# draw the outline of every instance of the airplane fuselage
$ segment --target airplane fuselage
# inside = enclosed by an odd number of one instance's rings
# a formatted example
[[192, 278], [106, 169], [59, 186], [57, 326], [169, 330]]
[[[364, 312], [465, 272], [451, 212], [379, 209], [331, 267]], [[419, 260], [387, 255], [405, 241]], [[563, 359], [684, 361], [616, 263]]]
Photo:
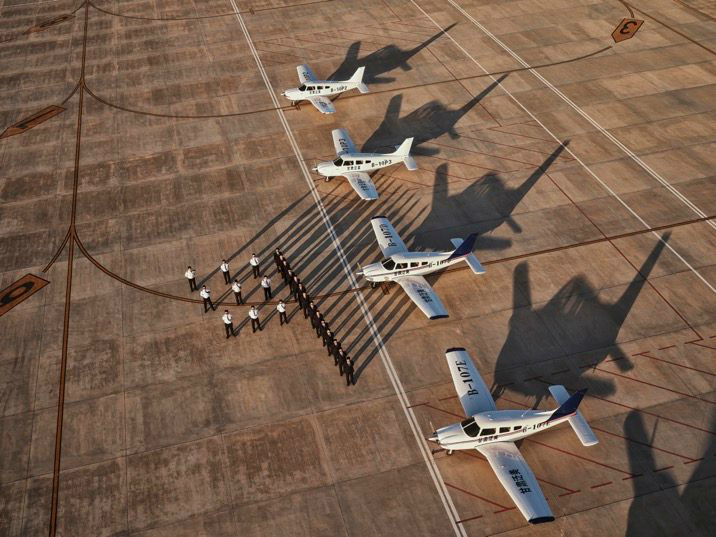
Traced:
[[398, 277], [409, 275], [423, 276], [441, 270], [459, 262], [464, 261], [464, 257], [458, 257], [450, 259], [452, 252], [404, 252], [393, 256], [380, 262], [369, 264], [362, 268], [362, 274], [368, 281], [375, 282], [391, 281]]
[[498, 442], [513, 442], [567, 421], [574, 414], [563, 416], [548, 422], [553, 411], [518, 410], [493, 410], [480, 413], [459, 423], [449, 425], [436, 430], [430, 440], [435, 442], [441, 447], [450, 451], [472, 449], [486, 444]]
[[348, 172], [369, 172], [395, 164], [402, 163], [405, 159], [405, 155], [366, 153], [343, 153], [333, 161], [327, 161], [321, 162], [313, 169], [320, 174], [327, 177], [331, 177], [343, 175]]
[[312, 97], [323, 96], [329, 96], [338, 94], [354, 88], [356, 84], [350, 84], [345, 81], [311, 81], [297, 88], [293, 88], [286, 90], [282, 95], [292, 101], [308, 100]]

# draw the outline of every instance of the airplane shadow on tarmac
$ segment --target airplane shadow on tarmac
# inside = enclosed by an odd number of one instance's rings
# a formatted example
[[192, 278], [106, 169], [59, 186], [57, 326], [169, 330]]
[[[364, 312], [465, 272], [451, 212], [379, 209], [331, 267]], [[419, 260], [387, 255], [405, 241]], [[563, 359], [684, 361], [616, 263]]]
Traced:
[[[332, 80], [348, 80], [359, 67], [365, 67], [363, 82], [367, 84], [379, 84], [395, 82], [396, 78], [380, 76], [397, 68], [407, 72], [413, 69], [407, 61], [441, 37], [444, 32], [440, 31], [422, 43], [411, 49], [404, 50], [394, 45], [388, 45], [361, 58], [358, 58], [362, 41], [357, 41], [351, 44], [342, 63], [338, 67], [327, 79]], [[453, 23], [445, 29], [446, 33], [458, 23]]]
[[[557, 326], [560, 333], [555, 335], [555, 339], [565, 338], [570, 346], [569, 355], [589, 351], [590, 361], [599, 364], [611, 354], [621, 358], [614, 362], [622, 373], [631, 369], [633, 365], [625, 353], [620, 350], [616, 340], [622, 326], [670, 237], [667, 232], [657, 244], [639, 269], [638, 273], [616, 302], [608, 303], [601, 300], [597, 292], [583, 275], [576, 276], [569, 281], [544, 305], [536, 309], [532, 305], [528, 266], [525, 261], [517, 265], [513, 274], [513, 311], [509, 323], [509, 332], [496, 361], [492, 393], [495, 400], [503, 395], [506, 386], [514, 380], [510, 370], [516, 366], [525, 364], [523, 358], [534, 352], [535, 340], [524, 335], [531, 334], [539, 339], [543, 333], [552, 340], [547, 326]], [[536, 399], [535, 409], [547, 394], [546, 386], [534, 382], [512, 384], [509, 389]], [[588, 385], [590, 392], [600, 395], [608, 395], [614, 392], [613, 382], [589, 378]], [[520, 291], [528, 298], [525, 306]], [[551, 341], [545, 341], [545, 347], [551, 346]], [[580, 374], [586, 370], [580, 369]]]
[[415, 248], [427, 249], [446, 250], [451, 248], [449, 239], [441, 229], [450, 226], [456, 215], [462, 222], [458, 225], [471, 227], [466, 232], [479, 234], [475, 247], [478, 250], [503, 250], [512, 245], [511, 240], [489, 235], [505, 223], [516, 233], [521, 233], [522, 229], [512, 217], [513, 212], [526, 195], [530, 191], [569, 144], [567, 140], [550, 154], [541, 165], [537, 168], [517, 188], [509, 188], [498, 174], [490, 172], [476, 180], [459, 193], [448, 195], [448, 165], [444, 163], [440, 165], [436, 169], [432, 203], [429, 213], [414, 233], [421, 238]]
[[363, 145], [361, 150], [365, 152], [393, 151], [396, 145], [402, 142], [406, 138], [410, 137], [414, 138], [411, 154], [416, 155], [433, 156], [441, 151], [436, 148], [419, 147], [420, 145], [447, 134], [453, 139], [460, 137], [455, 128], [456, 123], [498, 86], [508, 75], [502, 75], [499, 79], [493, 82], [458, 109], [452, 110], [436, 100], [431, 101], [423, 105], [401, 118], [402, 94], [398, 94], [391, 98], [383, 120], [374, 133], [369, 136]]
[[[624, 435], [634, 442], [627, 442], [627, 451], [631, 473], [644, 475], [632, 479], [634, 497], [629, 509], [625, 537], [670, 537], [676, 535], [688, 535], [694, 537], [704, 537], [712, 535], [716, 521], [716, 512], [713, 505], [716, 500], [712, 479], [716, 474], [716, 435], [710, 435], [711, 441], [703, 453], [703, 457], [685, 485], [679, 486], [669, 470], [663, 471], [658, 467], [651, 447], [656, 426], [669, 427], [665, 422], [656, 422], [650, 436], [642, 415], [634, 409], [627, 416], [624, 423]], [[716, 419], [712, 419], [710, 430], [716, 429]]]

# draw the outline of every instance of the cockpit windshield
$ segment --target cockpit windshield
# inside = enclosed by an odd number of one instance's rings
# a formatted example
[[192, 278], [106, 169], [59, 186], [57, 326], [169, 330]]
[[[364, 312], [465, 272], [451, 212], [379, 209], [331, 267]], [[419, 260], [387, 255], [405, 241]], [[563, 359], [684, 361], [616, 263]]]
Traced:
[[340, 166], [344, 163], [343, 162], [342, 158], [339, 157], [333, 161], [333, 164], [336, 166]]
[[305, 91], [306, 91], [306, 85], [304, 84], [302, 85], [297, 89], [302, 92]]
[[469, 436], [474, 438], [478, 436], [480, 432], [480, 428], [475, 421], [474, 417], [462, 421], [461, 424], [464, 432]]
[[393, 270], [395, 266], [395, 262], [391, 259], [386, 259], [382, 261], [382, 266], [387, 270]]

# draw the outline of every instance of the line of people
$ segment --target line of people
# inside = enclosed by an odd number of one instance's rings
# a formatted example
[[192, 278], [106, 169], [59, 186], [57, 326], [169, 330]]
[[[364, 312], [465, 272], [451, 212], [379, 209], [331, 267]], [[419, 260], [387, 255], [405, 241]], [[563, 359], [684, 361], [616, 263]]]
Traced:
[[339, 368], [339, 372], [341, 376], [345, 375], [347, 386], [355, 384], [353, 361], [342, 348], [341, 344], [334, 335], [322, 314], [312, 300], [306, 288], [299, 278], [292, 270], [289, 263], [278, 248], [274, 251], [274, 259], [278, 271], [288, 286], [300, 309], [303, 313], [305, 319], [310, 318], [312, 327], [316, 332], [317, 337], [321, 338], [324, 346], [327, 350], [328, 356], [333, 356], [335, 365]]

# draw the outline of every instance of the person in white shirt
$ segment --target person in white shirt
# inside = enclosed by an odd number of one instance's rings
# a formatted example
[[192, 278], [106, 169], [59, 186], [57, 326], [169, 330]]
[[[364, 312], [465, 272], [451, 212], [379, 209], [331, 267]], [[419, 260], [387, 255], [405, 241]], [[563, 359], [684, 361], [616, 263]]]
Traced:
[[233, 319], [231, 314], [227, 309], [222, 317], [226, 332], [226, 337], [227, 339], [232, 336], [236, 337], [233, 327]]
[[241, 285], [239, 281], [235, 278], [232, 284], [231, 288], [234, 294], [236, 301], [237, 304], [242, 304], [243, 300], [242, 301]]
[[261, 281], [261, 287], [263, 288], [264, 292], [265, 300], [268, 300], [272, 298], [271, 285], [271, 281], [269, 277], [265, 275]]
[[210, 290], [204, 285], [200, 291], [200, 295], [203, 300], [204, 312], [208, 312], [209, 306], [213, 310], [215, 310], [215, 307], [212, 302], [210, 296]]
[[190, 287], [190, 292], [196, 291], [198, 289], [196, 283], [196, 271], [190, 266], [188, 266], [187, 270], [185, 273], [185, 277], [188, 279]]
[[260, 276], [259, 265], [260, 261], [258, 257], [257, 257], [255, 253], [252, 253], [249, 263], [252, 269], [253, 277], [256, 278]]
[[220, 265], [220, 269], [223, 274], [225, 283], [227, 284], [231, 283], [229, 268], [229, 266], [228, 262], [224, 259]]
[[288, 324], [288, 320], [286, 312], [286, 306], [283, 300], [280, 300], [276, 308], [279, 313], [280, 325], [282, 326], [284, 323]]
[[252, 332], [255, 333], [257, 329], [262, 330], [259, 318], [258, 310], [255, 306], [251, 306], [249, 313], [249, 317], [251, 321], [252, 328]]

